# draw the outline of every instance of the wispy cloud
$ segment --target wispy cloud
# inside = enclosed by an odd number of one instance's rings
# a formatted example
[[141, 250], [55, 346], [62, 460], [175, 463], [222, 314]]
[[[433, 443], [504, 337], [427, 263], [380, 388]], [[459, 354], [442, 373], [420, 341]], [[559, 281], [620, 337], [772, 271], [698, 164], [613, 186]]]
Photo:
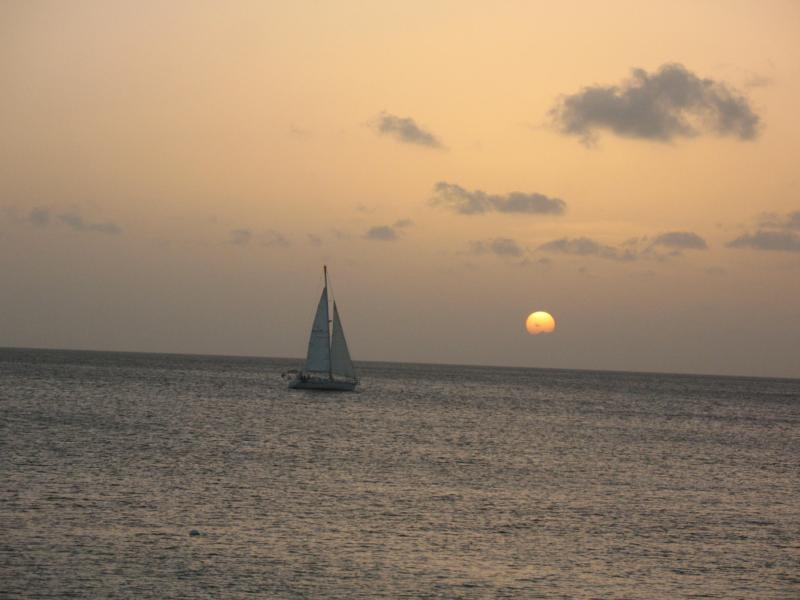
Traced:
[[773, 213], [767, 213], [761, 216], [759, 225], [764, 228], [792, 230], [800, 230], [800, 211], [794, 211], [784, 215]]
[[423, 146], [431, 148], [443, 148], [441, 141], [432, 133], [424, 129], [415, 122], [415, 120], [409, 117], [401, 117], [383, 112], [377, 117], [376, 128], [379, 134], [386, 135], [404, 143]]
[[745, 234], [729, 242], [727, 245], [732, 248], [750, 248], [759, 250], [774, 251], [800, 252], [800, 236], [790, 231], [781, 231], [759, 230], [751, 234]]
[[242, 246], [249, 244], [253, 236], [252, 232], [248, 229], [237, 229], [231, 231], [229, 235], [229, 243]]
[[307, 129], [291, 124], [289, 132], [290, 131], [291, 135], [297, 138], [302, 139], [306, 139], [311, 136], [311, 132]]
[[762, 215], [757, 230], [751, 233], [746, 233], [728, 242], [727, 246], [731, 248], [746, 248], [769, 251], [800, 252], [800, 215], [800, 211], [794, 211], [783, 215], [772, 213]]
[[398, 235], [396, 231], [393, 227], [385, 225], [371, 227], [365, 234], [366, 239], [382, 241], [392, 241], [398, 239]]
[[585, 143], [590, 144], [596, 139], [597, 130], [607, 130], [620, 136], [666, 142], [679, 137], [692, 137], [707, 133], [735, 136], [742, 140], [753, 140], [759, 132], [760, 120], [747, 98], [723, 82], [699, 77], [679, 64], [665, 64], [652, 74], [642, 69], [634, 69], [630, 78], [617, 85], [601, 85], [589, 86], [574, 94], [563, 96], [549, 112], [554, 124], [563, 134], [580, 136]]
[[578, 237], [576, 238], [563, 238], [550, 241], [539, 246], [538, 249], [545, 252], [556, 253], [578, 256], [592, 256], [605, 259], [621, 261], [630, 261], [638, 259], [638, 254], [630, 249], [622, 249], [599, 243], [597, 241], [587, 237]]
[[434, 196], [429, 203], [434, 206], [442, 206], [460, 214], [480, 214], [491, 212], [534, 214], [550, 214], [559, 215], [564, 213], [566, 209], [566, 204], [562, 199], [549, 197], [539, 193], [532, 193], [512, 192], [506, 195], [488, 194], [481, 190], [470, 191], [458, 185], [440, 181], [434, 185]]
[[397, 221], [392, 225], [377, 225], [372, 227], [364, 234], [364, 238], [366, 239], [378, 241], [394, 241], [400, 238], [400, 230], [413, 226], [413, 222], [409, 219], [402, 219]]
[[113, 222], [91, 222], [87, 221], [80, 215], [73, 212], [58, 215], [59, 220], [73, 229], [77, 231], [81, 231], [94, 232], [113, 235], [121, 233], [121, 228]]
[[47, 225], [50, 221], [50, 213], [47, 209], [39, 208], [33, 208], [27, 216], [27, 221], [32, 224], [38, 226], [43, 226]]
[[229, 232], [228, 244], [240, 246], [256, 245], [264, 247], [287, 247], [291, 245], [290, 241], [282, 234], [275, 230], [270, 229], [262, 232], [255, 232], [249, 229], [234, 229]]
[[487, 241], [474, 241], [470, 243], [470, 252], [474, 254], [485, 254], [490, 253], [502, 257], [510, 257], [515, 258], [523, 255], [523, 250], [515, 240], [508, 238], [497, 238]]
[[268, 230], [260, 234], [258, 241], [261, 246], [268, 247], [287, 247], [291, 245], [291, 243], [284, 235], [277, 231], [273, 230]]
[[35, 207], [26, 214], [20, 216], [15, 208], [10, 211], [12, 218], [19, 222], [23, 222], [36, 227], [45, 227], [55, 224], [63, 225], [77, 232], [97, 233], [111, 235], [116, 235], [122, 233], [122, 227], [111, 221], [90, 221], [74, 210], [61, 213], [54, 212], [50, 209], [42, 207]]
[[[610, 260], [627, 262], [645, 259], [663, 260], [681, 255], [684, 250], [707, 250], [708, 246], [705, 240], [695, 233], [684, 231], [664, 232], [652, 239], [646, 236], [637, 238], [632, 238], [617, 246], [603, 244], [591, 238], [586, 237], [564, 238], [553, 240], [539, 246], [538, 250], [546, 252], [577, 256], [595, 257]], [[668, 254], [658, 249], [665, 248], [669, 249]]]
[[773, 83], [773, 79], [770, 77], [758, 74], [752, 74], [744, 83], [744, 87], [749, 88], [759, 88], [771, 86]]
[[661, 234], [654, 239], [652, 243], [653, 246], [662, 246], [675, 249], [683, 249], [704, 250], [708, 248], [707, 242], [701, 237], [695, 233], [683, 231], [674, 231]]

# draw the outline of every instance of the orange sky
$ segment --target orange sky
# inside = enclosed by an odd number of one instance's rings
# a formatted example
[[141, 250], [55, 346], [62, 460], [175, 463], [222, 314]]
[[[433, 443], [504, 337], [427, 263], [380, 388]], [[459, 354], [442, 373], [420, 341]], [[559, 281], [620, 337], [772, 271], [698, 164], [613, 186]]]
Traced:
[[[800, 140], [800, 6], [796, 2], [534, 3], [441, 3], [298, 2], [274, 7], [262, 2], [95, 3], [5, 2], [0, 7], [0, 265], [0, 345], [291, 356], [302, 356], [326, 261], [355, 359], [792, 376], [800, 378], [800, 193], [796, 163]], [[528, 336], [523, 321], [534, 310], [549, 310], [559, 323], [553, 335]]]

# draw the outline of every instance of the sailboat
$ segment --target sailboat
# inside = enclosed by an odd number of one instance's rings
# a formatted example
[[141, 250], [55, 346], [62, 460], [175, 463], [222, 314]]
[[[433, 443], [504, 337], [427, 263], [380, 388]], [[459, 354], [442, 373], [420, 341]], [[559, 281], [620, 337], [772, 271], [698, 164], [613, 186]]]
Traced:
[[324, 265], [324, 287], [316, 311], [309, 340], [306, 362], [303, 370], [289, 382], [289, 389], [306, 389], [348, 391], [353, 391], [359, 382], [348, 349], [335, 300], [333, 306], [332, 335], [330, 329], [327, 270]]

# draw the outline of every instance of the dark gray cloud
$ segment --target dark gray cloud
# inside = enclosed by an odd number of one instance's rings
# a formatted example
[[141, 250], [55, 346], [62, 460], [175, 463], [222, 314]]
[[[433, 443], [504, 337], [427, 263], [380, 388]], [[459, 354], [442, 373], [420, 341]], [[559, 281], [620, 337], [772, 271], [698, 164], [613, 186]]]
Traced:
[[484, 254], [489, 253], [504, 257], [522, 257], [523, 251], [515, 240], [508, 238], [497, 238], [487, 241], [474, 241], [470, 243], [470, 251], [475, 254]]
[[602, 244], [590, 238], [584, 237], [576, 238], [562, 238], [548, 242], [539, 246], [539, 250], [552, 253], [558, 253], [577, 256], [591, 256], [606, 259], [620, 261], [629, 261], [636, 260], [639, 256], [635, 251], [629, 248], [617, 248]]
[[378, 118], [376, 126], [378, 132], [383, 135], [387, 135], [401, 142], [433, 148], [444, 148], [439, 139], [431, 133], [422, 128], [410, 117], [399, 117], [382, 111]]
[[735, 248], [750, 248], [759, 250], [774, 251], [800, 252], [800, 236], [791, 231], [758, 230], [755, 233], [742, 235], [728, 243], [728, 247]]
[[597, 130], [608, 130], [620, 136], [666, 142], [678, 137], [693, 137], [705, 133], [734, 136], [744, 140], [755, 139], [759, 130], [759, 117], [754, 111], [747, 98], [724, 83], [699, 77], [679, 64], [665, 64], [652, 74], [642, 69], [634, 69], [630, 78], [619, 85], [585, 87], [580, 92], [562, 97], [550, 111], [555, 126], [564, 134], [580, 136], [586, 144], [595, 140]]
[[692, 232], [678, 231], [662, 233], [654, 239], [652, 243], [653, 246], [662, 246], [675, 249], [689, 249], [704, 250], [708, 248], [706, 241], [698, 235]]
[[515, 192], [505, 195], [490, 195], [481, 190], [470, 191], [458, 185], [440, 181], [434, 185], [435, 196], [431, 199], [431, 204], [435, 206], [443, 206], [455, 212], [462, 214], [480, 214], [488, 212], [518, 213], [529, 214], [563, 214], [566, 209], [566, 203], [558, 198], [553, 198], [537, 193], [529, 193]]

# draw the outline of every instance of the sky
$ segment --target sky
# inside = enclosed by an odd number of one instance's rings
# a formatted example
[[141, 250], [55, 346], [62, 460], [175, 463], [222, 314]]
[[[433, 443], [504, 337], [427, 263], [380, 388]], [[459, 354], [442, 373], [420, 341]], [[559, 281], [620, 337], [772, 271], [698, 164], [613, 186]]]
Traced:
[[[796, 2], [230, 2], [9, 1], [0, 8], [0, 346], [303, 357], [326, 263], [352, 354], [358, 360], [800, 377], [800, 5]], [[558, 323], [553, 333], [531, 336], [524, 330], [527, 315], [548, 310]]]

